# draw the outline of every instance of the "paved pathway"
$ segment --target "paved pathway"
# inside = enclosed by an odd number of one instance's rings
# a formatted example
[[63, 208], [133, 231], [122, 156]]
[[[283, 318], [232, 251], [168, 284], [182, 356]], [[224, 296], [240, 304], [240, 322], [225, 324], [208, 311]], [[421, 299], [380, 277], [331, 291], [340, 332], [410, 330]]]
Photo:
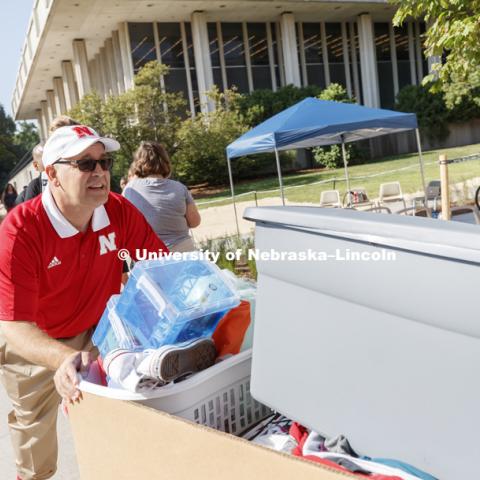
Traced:
[[[56, 475], [52, 478], [55, 480], [80, 480], [73, 442], [73, 440], [68, 422], [60, 412], [58, 422], [59, 444], [59, 467]], [[13, 451], [10, 440], [7, 424], [7, 417], [8, 413], [11, 409], [9, 400], [2, 385], [0, 385], [0, 480], [14, 480], [16, 476], [15, 461]]]

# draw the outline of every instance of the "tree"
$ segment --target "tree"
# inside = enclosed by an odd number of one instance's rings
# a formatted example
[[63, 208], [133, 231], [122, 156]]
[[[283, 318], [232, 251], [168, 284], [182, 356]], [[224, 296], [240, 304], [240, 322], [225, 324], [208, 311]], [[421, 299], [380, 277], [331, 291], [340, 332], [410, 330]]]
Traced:
[[428, 25], [425, 44], [427, 56], [433, 56], [444, 57], [445, 61], [434, 65], [434, 73], [424, 79], [425, 83], [432, 82], [431, 87], [432, 91], [443, 91], [447, 105], [451, 107], [470, 95], [474, 95], [476, 103], [480, 104], [480, 98], [477, 94], [480, 88], [480, 0], [391, 0], [400, 6], [394, 18], [394, 24], [398, 25], [402, 23], [410, 16], [424, 19]]
[[[212, 184], [221, 184], [228, 181], [225, 147], [248, 130], [247, 122], [241, 114], [237, 102], [239, 94], [229, 89], [222, 94], [215, 88], [207, 94], [215, 105], [215, 110], [211, 112], [198, 114], [194, 119], [188, 119], [184, 121], [178, 133], [179, 145], [177, 150], [173, 157], [174, 174], [180, 179], [188, 183], [197, 183], [208, 182]], [[251, 166], [253, 159], [241, 158], [232, 163], [234, 174], [238, 174]]]
[[17, 127], [17, 132], [15, 133], [14, 140], [15, 144], [21, 146], [25, 151], [29, 151], [33, 149], [40, 141], [37, 127], [32, 122], [21, 121]]
[[69, 113], [71, 117], [80, 122], [91, 126], [100, 133], [115, 138], [120, 142], [121, 148], [117, 154], [113, 169], [114, 184], [118, 181], [126, 172], [135, 152], [141, 141], [157, 141], [163, 143], [168, 151], [172, 154], [177, 146], [177, 136], [183, 117], [187, 116], [186, 103], [181, 93], [168, 93], [163, 90], [161, 84], [161, 77], [168, 74], [168, 67], [154, 61], [146, 64], [136, 75], [134, 81], [134, 88], [117, 96], [110, 96], [104, 101], [97, 92], [92, 92], [85, 96]]
[[4, 107], [0, 104], [0, 189], [3, 190], [3, 187], [11, 171], [26, 152], [21, 146], [15, 144], [14, 138], [16, 127], [15, 123], [11, 117], [5, 113]]

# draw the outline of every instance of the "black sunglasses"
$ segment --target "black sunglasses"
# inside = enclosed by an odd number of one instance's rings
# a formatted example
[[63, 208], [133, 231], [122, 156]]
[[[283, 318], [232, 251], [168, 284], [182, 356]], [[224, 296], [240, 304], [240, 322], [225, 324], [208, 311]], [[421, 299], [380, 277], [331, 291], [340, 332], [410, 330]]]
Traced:
[[113, 157], [105, 156], [98, 160], [92, 159], [88, 157], [80, 160], [59, 160], [53, 163], [56, 164], [68, 164], [78, 169], [83, 172], [93, 172], [96, 168], [97, 163], [99, 163], [102, 170], [106, 171], [110, 170], [113, 164]]

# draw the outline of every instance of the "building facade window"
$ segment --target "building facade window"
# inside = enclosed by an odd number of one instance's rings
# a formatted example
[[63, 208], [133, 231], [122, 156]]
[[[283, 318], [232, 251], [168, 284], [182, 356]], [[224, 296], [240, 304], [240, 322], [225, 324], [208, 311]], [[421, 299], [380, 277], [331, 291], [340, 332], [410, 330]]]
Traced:
[[401, 27], [394, 27], [394, 36], [397, 60], [398, 80], [400, 90], [404, 87], [411, 84], [411, 65], [409, 53], [409, 47], [408, 28], [405, 22]]
[[157, 23], [160, 58], [161, 63], [169, 67], [169, 73], [164, 78], [165, 88], [167, 92], [182, 92], [186, 100], [189, 96], [187, 77], [187, 73], [180, 24], [178, 23]]
[[350, 43], [349, 41], [350, 51], [351, 70], [353, 89], [353, 95], [358, 103], [362, 103], [362, 85], [361, 70], [360, 61], [359, 40], [358, 27], [356, 22], [352, 22], [349, 26]]
[[420, 45], [420, 49], [422, 68], [422, 78], [427, 75], [428, 75], [428, 60], [426, 56], [425, 57], [425, 53], [426, 45], [425, 47], [426, 33], [426, 26], [425, 22], [420, 22], [419, 25], [420, 33], [420, 37], [418, 41]]
[[[253, 89], [276, 89], [285, 85], [285, 75], [283, 71], [283, 56], [279, 25], [273, 22], [208, 22], [207, 27], [214, 84], [221, 90], [234, 87], [241, 93], [247, 93]], [[338, 83], [349, 89], [358, 102], [362, 101], [362, 79], [360, 63], [358, 28], [355, 22], [342, 24], [338, 22], [303, 22], [297, 24], [297, 39], [302, 81], [302, 85], [317, 85], [323, 89], [330, 83]], [[129, 23], [129, 30], [132, 59], [135, 73], [148, 62], [156, 59], [169, 67], [169, 74], [163, 79], [166, 92], [182, 92], [192, 112], [199, 111], [199, 96], [195, 65], [191, 26], [189, 22], [164, 22], [160, 23]], [[382, 108], [394, 108], [396, 83], [400, 89], [427, 74], [428, 62], [424, 55], [425, 23], [412, 23], [393, 28], [388, 22], [374, 23], [374, 31], [380, 101]]]
[[340, 84], [346, 88], [346, 81], [344, 61], [341, 24], [339, 23], [325, 23], [326, 38], [326, 42], [328, 58], [328, 62], [330, 75], [330, 82]]
[[317, 85], [322, 88], [326, 88], [324, 59], [323, 57], [321, 35], [320, 23], [303, 23], [303, 41], [305, 54], [306, 70], [308, 84], [313, 85]]
[[375, 43], [377, 63], [377, 69], [379, 86], [380, 104], [382, 108], [393, 109], [395, 101], [394, 86], [390, 42], [389, 23], [375, 23], [374, 26]]
[[187, 69], [187, 75], [189, 74], [191, 92], [190, 93], [191, 103], [192, 101], [194, 106], [190, 105], [192, 112], [200, 112], [200, 100], [197, 77], [195, 67], [195, 63], [193, 46], [193, 42], [192, 31], [190, 22], [184, 22], [185, 36], [184, 47], [187, 53], [186, 57]]
[[272, 40], [272, 49], [274, 62], [275, 78], [276, 83], [277, 87], [285, 86], [285, 78], [283, 62], [283, 56], [281, 42], [277, 39], [279, 39], [279, 23], [269, 23], [270, 28], [269, 28]]
[[153, 60], [157, 60], [154, 36], [154, 23], [129, 23], [128, 26], [130, 41], [131, 53], [134, 72], [135, 74], [147, 63]]
[[224, 91], [224, 84], [222, 76], [222, 67], [221, 56], [220, 47], [221, 49], [220, 41], [221, 35], [218, 31], [217, 24], [215, 23], [208, 23], [207, 26], [209, 41], [210, 56], [212, 68], [213, 77], [213, 81], [220, 91]]
[[247, 26], [249, 50], [253, 84], [253, 89], [272, 89], [272, 79], [270, 67], [270, 60], [267, 36], [267, 28], [265, 23], [248, 23]]
[[249, 92], [247, 69], [244, 44], [243, 39], [243, 31], [241, 23], [222, 23], [222, 32], [223, 48], [227, 81], [227, 88], [237, 87], [238, 92], [243, 93]]

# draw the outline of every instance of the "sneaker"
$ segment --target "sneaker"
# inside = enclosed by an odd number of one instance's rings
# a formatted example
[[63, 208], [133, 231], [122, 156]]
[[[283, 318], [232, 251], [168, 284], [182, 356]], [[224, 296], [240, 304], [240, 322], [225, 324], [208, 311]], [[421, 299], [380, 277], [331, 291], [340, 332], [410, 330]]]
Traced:
[[171, 382], [187, 374], [195, 373], [208, 368], [214, 364], [217, 354], [214, 342], [209, 338], [196, 339], [196, 340], [174, 345], [167, 345], [158, 349], [152, 357], [150, 365], [150, 377], [158, 379], [167, 383]]

